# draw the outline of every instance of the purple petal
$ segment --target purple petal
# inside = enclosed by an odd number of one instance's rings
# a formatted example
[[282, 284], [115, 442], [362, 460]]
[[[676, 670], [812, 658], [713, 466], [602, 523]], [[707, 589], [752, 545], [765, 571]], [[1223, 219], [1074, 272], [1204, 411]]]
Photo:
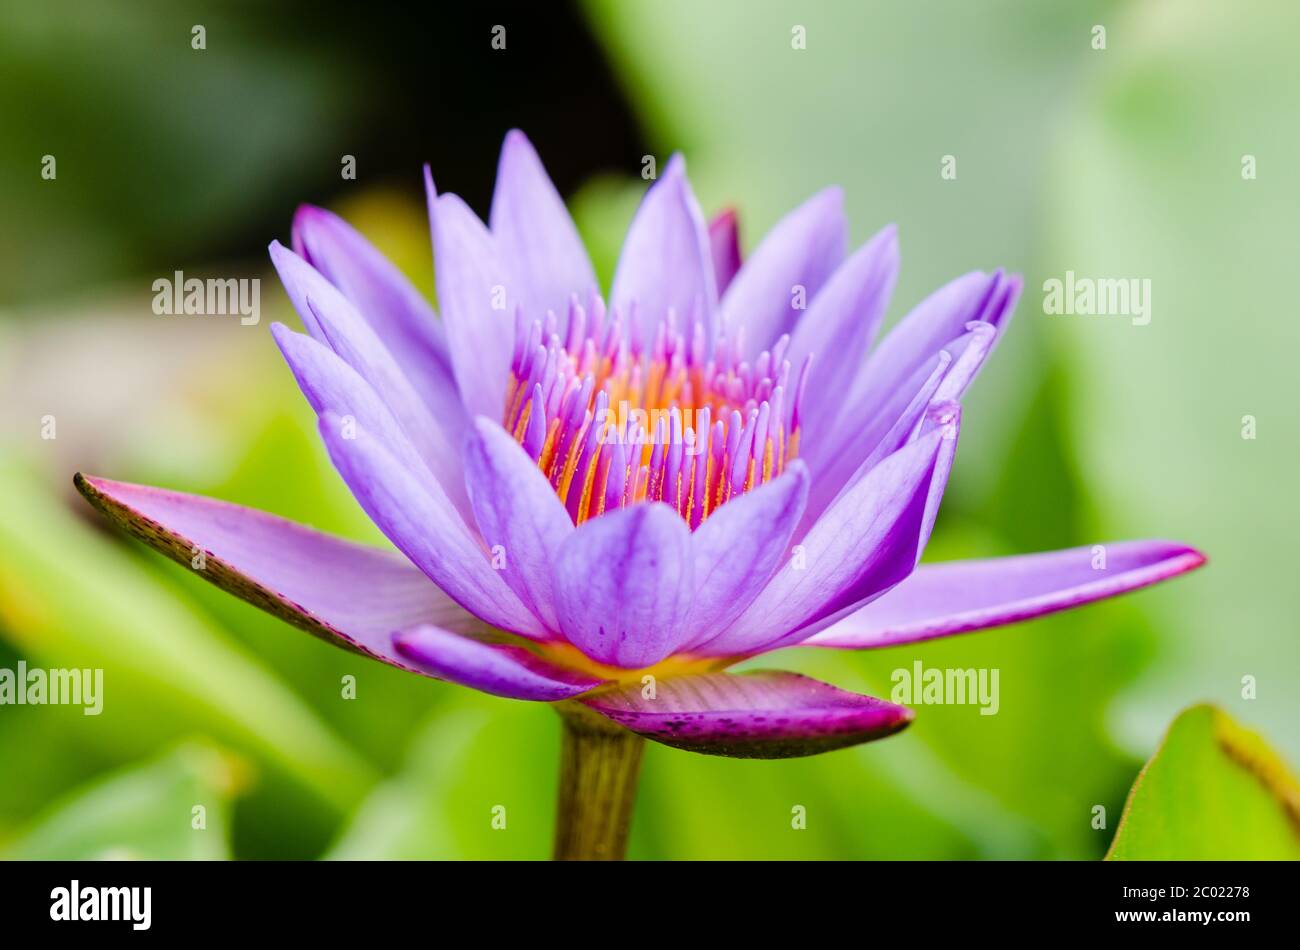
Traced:
[[1031, 619], [1144, 587], [1195, 569], [1205, 562], [1205, 556], [1191, 547], [1168, 541], [1131, 541], [1028, 555], [924, 565], [888, 593], [804, 642], [808, 645], [854, 649], [904, 644]]
[[469, 633], [487, 629], [443, 594], [428, 578], [398, 554], [351, 543], [267, 513], [200, 496], [79, 475], [74, 482], [88, 501], [119, 527], [224, 590], [320, 638], [402, 668], [413, 668], [391, 648], [391, 631], [425, 622]]
[[960, 428], [961, 412], [960, 404], [954, 402], [932, 403], [922, 422], [919, 438], [937, 432], [941, 439], [941, 446], [931, 478], [929, 493], [926, 500], [913, 567], [917, 565], [930, 538], [955, 457], [956, 443]]
[[554, 589], [561, 628], [570, 642], [593, 660], [622, 667], [637, 668], [653, 665], [673, 652], [686, 638], [691, 609], [693, 585], [689, 527], [673, 509], [663, 503], [642, 503], [585, 521], [562, 545], [554, 567]]
[[933, 293], [902, 320], [872, 353], [845, 405], [840, 420], [852, 420], [855, 415], [878, 404], [945, 345], [961, 336], [969, 323], [979, 321], [993, 325], [1000, 335], [1018, 300], [1022, 282], [1019, 276], [1008, 276], [999, 271], [991, 275], [975, 272], [956, 279]]
[[348, 300], [313, 267], [277, 242], [273, 242], [269, 251], [284, 285], [311, 336], [328, 347], [363, 377], [390, 411], [462, 516], [468, 516], [469, 509], [459, 457], [443, 430], [385, 346]]
[[371, 326], [453, 443], [458, 445], [467, 422], [454, 379], [443, 325], [426, 299], [388, 259], [337, 214], [306, 204], [298, 209], [293, 222], [293, 249], [347, 297]]
[[705, 643], [722, 631], [754, 601], [785, 557], [792, 534], [798, 523], [808, 494], [807, 468], [796, 459], [782, 476], [726, 503], [711, 514], [691, 536], [696, 592], [690, 620], [693, 637], [682, 647], [688, 651], [694, 644]]
[[385, 448], [407, 467], [413, 470], [425, 470], [425, 464], [392, 414], [364, 378], [326, 346], [304, 334], [294, 332], [282, 324], [274, 323], [271, 328], [273, 336], [309, 404], [318, 415], [331, 411], [341, 417], [353, 417], [361, 427], [383, 442]]
[[436, 482], [423, 481], [394, 458], [381, 442], [358, 425], [346, 426], [339, 416], [327, 412], [320, 418], [320, 430], [334, 464], [364, 510], [395, 546], [462, 607], [494, 626], [534, 638], [549, 639], [548, 633], [492, 568], [486, 553], [451, 509]]
[[453, 368], [462, 399], [470, 416], [482, 415], [495, 419], [502, 419], [514, 336], [514, 313], [521, 303], [520, 293], [498, 251], [494, 237], [458, 196], [447, 194], [433, 199], [432, 213], [437, 292], [446, 331]]
[[946, 426], [929, 433], [885, 459], [833, 504], [802, 541], [793, 556], [734, 625], [699, 651], [708, 655], [735, 655], [771, 649], [806, 637], [837, 619], [842, 611], [895, 585], [914, 569], [928, 532], [927, 522], [956, 446], [955, 426]]
[[801, 444], [826, 454], [839, 454], [839, 448], [824, 438], [863, 364], [893, 292], [899, 268], [897, 230], [892, 225], [884, 229], [842, 264], [812, 301], [808, 311], [795, 324], [786, 358], [797, 369], [811, 355], [813, 379], [802, 400], [803, 434]]
[[[721, 302], [723, 325], [729, 334], [741, 332], [746, 356], [752, 357], [773, 345], [782, 334], [792, 332], [804, 311], [844, 258], [847, 226], [843, 212], [843, 195], [839, 188], [832, 187], [818, 193], [783, 218], [762, 241], [728, 288]], [[796, 288], [802, 288], [802, 305], [796, 309]]]
[[[814, 487], [807, 517], [818, 514], [828, 494], [838, 493], [870, 447], [893, 425], [900, 390], [911, 396], [916, 379], [925, 379], [936, 355], [951, 347], [954, 355], [965, 352], [972, 322], [991, 324], [999, 335], [1018, 299], [1021, 278], [971, 272], [935, 291], [908, 314], [870, 355], [831, 423], [817, 423], [820, 436], [801, 445], [801, 455], [809, 463]], [[996, 335], [986, 349], [974, 351], [981, 359], [967, 361], [943, 394], [936, 393], [936, 398], [958, 399], [996, 342]]]
[[[573, 522], [544, 474], [520, 445], [496, 423], [480, 417], [469, 440], [465, 460], [468, 489], [482, 537], [493, 552], [494, 561], [503, 579], [540, 620], [553, 630], [559, 630], [552, 590], [551, 571], [563, 543], [574, 531]], [[505, 563], [497, 563], [498, 553]]]
[[719, 294], [723, 294], [743, 264], [740, 247], [737, 215], [734, 209], [727, 209], [713, 218], [708, 225], [708, 232], [717, 290]]
[[549, 702], [569, 699], [603, 684], [604, 680], [555, 665], [518, 646], [473, 639], [430, 625], [423, 625], [392, 635], [392, 641], [398, 653], [424, 674], [495, 695], [516, 699]]
[[616, 723], [647, 738], [680, 749], [707, 754], [749, 758], [780, 758], [812, 755], [885, 737], [903, 729], [913, 718], [912, 710], [875, 698], [848, 692], [799, 674], [776, 671], [758, 671], [742, 674], [714, 673], [663, 679], [656, 683], [652, 699], [640, 683], [617, 690], [599, 692], [578, 700]]
[[835, 446], [826, 445], [824, 440], [808, 440], [809, 452], [801, 451], [813, 474], [808, 502], [798, 536], [802, 536], [838, 497], [886, 457], [914, 439], [922, 419], [952, 365], [952, 357], [942, 350], [928, 363], [921, 366], [907, 383], [893, 392], [872, 419], [842, 434], [840, 443]]
[[831, 499], [841, 494], [883, 458], [909, 441], [922, 414], [932, 404], [955, 403], [965, 391], [990, 353], [997, 339], [997, 330], [992, 324], [974, 321], [967, 325], [963, 335], [945, 345], [938, 358], [922, 364], [908, 382], [887, 395], [887, 401], [869, 416], [869, 421], [840, 431], [838, 440], [810, 438], [804, 443], [809, 449], [801, 453], [814, 473], [813, 488], [804, 518], [805, 528], [819, 517]]
[[577, 293], [584, 302], [597, 284], [587, 253], [562, 199], [549, 178], [533, 146], [522, 132], [513, 130], [507, 134], [501, 152], [490, 216], [490, 228], [502, 258], [517, 280], [530, 313], [540, 316], [549, 309], [560, 315], [565, 314], [571, 295]]
[[701, 211], [688, 182], [682, 158], [675, 154], [658, 180], [648, 190], [632, 222], [623, 245], [612, 288], [611, 302], [627, 320], [633, 320], [641, 341], [653, 341], [653, 328], [673, 309], [682, 327], [697, 309], [704, 322], [705, 340], [713, 340], [718, 297], [708, 234]]

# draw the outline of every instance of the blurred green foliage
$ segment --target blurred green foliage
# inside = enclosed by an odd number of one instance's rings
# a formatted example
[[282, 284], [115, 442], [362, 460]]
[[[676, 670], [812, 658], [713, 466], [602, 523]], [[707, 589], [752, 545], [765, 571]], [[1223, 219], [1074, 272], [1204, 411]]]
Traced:
[[[327, 166], [309, 161], [318, 152], [338, 153], [345, 124], [361, 104], [362, 82], [332, 69], [327, 57], [306, 43], [300, 27], [294, 43], [274, 42], [265, 28], [278, 19], [273, 9], [258, 10], [256, 4], [216, 4], [199, 0], [136, 3], [60, 0], [49, 3], [0, 3], [0, 57], [7, 78], [0, 86], [0, 116], [4, 116], [4, 145], [0, 149], [0, 249], [0, 302], [38, 296], [149, 271], [164, 250], [179, 264], [197, 264], [206, 250], [222, 245], [251, 210], [289, 189], [315, 185]], [[32, 186], [45, 155], [54, 156], [57, 180]], [[191, 47], [193, 24], [204, 27], [206, 45], [200, 54]], [[254, 258], [260, 246], [238, 254]]]
[[239, 790], [240, 762], [202, 743], [185, 743], [145, 764], [108, 775], [74, 792], [68, 801], [56, 802], [25, 834], [0, 852], [0, 857], [13, 860], [218, 860], [230, 858], [229, 805]]
[[[891, 220], [900, 225], [904, 264], [891, 320], [953, 275], [1002, 265], [1027, 275], [1020, 311], [968, 402], [957, 465], [927, 559], [990, 556], [1127, 537], [1170, 536], [1204, 547], [1212, 565], [1165, 588], [1003, 631], [860, 655], [793, 650], [765, 659], [853, 689], [888, 695], [891, 670], [912, 664], [1000, 669], [1001, 711], [985, 718], [973, 707], [922, 707], [912, 728], [888, 741], [805, 760], [754, 762], [708, 759], [651, 745], [647, 751], [630, 853], [637, 858], [1101, 858], [1114, 832], [1091, 827], [1096, 804], [1117, 816], [1136, 773], [1179, 708], [1202, 696], [1262, 729], [1285, 755], [1297, 757], [1298, 587], [1289, 581], [1295, 512], [1277, 510], [1300, 455], [1300, 404], [1292, 398], [1290, 269], [1300, 131], [1282, 118], [1300, 90], [1287, 51], [1300, 11], [1260, 0], [1240, 17], [1211, 2], [840, 4], [591, 2], [585, 6], [659, 158], [682, 149], [706, 211], [736, 205], [748, 249], [785, 210], [827, 183], [843, 183], [855, 243]], [[122, 83], [95, 124], [76, 121], [94, 107], [69, 93], [64, 111], [31, 115], [15, 85], [0, 85], [0, 114], [16, 119], [0, 146], [1, 242], [15, 246], [27, 221], [57, 222], [22, 252], [36, 271], [0, 270], [9, 298], [33, 302], [0, 315], [0, 662], [105, 668], [105, 714], [55, 707], [0, 707], [0, 854], [50, 856], [543, 858], [549, 852], [559, 728], [549, 711], [428, 682], [330, 648], [205, 585], [188, 572], [106, 532], [69, 490], [74, 469], [215, 495], [381, 544], [329, 466], [309, 412], [268, 338], [271, 319], [294, 321], [273, 277], [264, 274], [262, 323], [200, 327], [151, 316], [147, 281], [112, 285], [157, 262], [148, 250], [184, 219], [183, 260], [269, 189], [307, 192], [301, 158], [324, 150], [336, 112], [323, 105], [352, 79], [258, 42], [196, 75], [181, 59], [166, 68], [186, 81], [169, 90], [132, 80], [133, 57], [158, 45], [147, 18], [127, 18], [75, 46], [46, 19], [7, 12], [0, 47], [29, 81], [53, 83], [83, 55], [121, 60]], [[1042, 314], [1041, 282], [1065, 272], [1153, 279], [1152, 324]], [[428, 239], [419, 203], [362, 181], [342, 211], [430, 291]], [[573, 198], [576, 217], [606, 280], [643, 184], [637, 166], [595, 178]], [[100, 142], [112, 116], [126, 132], [97, 169], [65, 169], [52, 206], [26, 180], [51, 131]], [[213, 168], [199, 160], [207, 135], [236, 128], [249, 140], [248, 165]], [[1176, 789], [1213, 780], [1222, 763], [1191, 752], [1167, 763]], [[145, 181], [130, 166], [131, 136], [167, 150], [161, 176]], [[80, 300], [59, 294], [58, 272], [105, 286]], [[209, 801], [207, 833], [190, 832], [191, 806]], [[57, 414], [59, 440], [38, 440], [38, 418]], [[1259, 155], [1259, 179], [1240, 178], [1244, 153]], [[1259, 439], [1240, 438], [1244, 414], [1258, 416]], [[956, 156], [957, 180], [939, 178], [942, 156]], [[792, 26], [807, 28], [807, 50], [791, 49]], [[52, 347], [48, 373], [21, 374]], [[1096, 23], [1107, 25], [1107, 50], [1091, 48]], [[1256, 677], [1258, 699], [1242, 699], [1242, 677]], [[357, 676], [357, 699], [342, 698], [343, 676]], [[793, 808], [806, 810], [806, 830], [791, 828]]]

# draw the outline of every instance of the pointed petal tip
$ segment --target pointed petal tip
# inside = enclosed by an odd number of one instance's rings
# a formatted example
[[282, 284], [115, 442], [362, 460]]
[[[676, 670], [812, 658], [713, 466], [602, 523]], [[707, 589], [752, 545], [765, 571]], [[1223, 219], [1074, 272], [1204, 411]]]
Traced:
[[1168, 546], [1169, 550], [1166, 556], [1166, 572], [1161, 579], [1170, 578], [1195, 570], [1208, 563], [1209, 559], [1205, 553], [1196, 547], [1184, 543], [1166, 540], [1152, 540], [1144, 543], [1154, 546], [1163, 544]]
[[807, 463], [802, 458], [796, 458], [787, 462], [785, 471], [783, 475], [790, 475], [800, 481], [807, 481], [810, 476]]
[[809, 200], [808, 204], [826, 208], [826, 209], [842, 212], [845, 200], [845, 193], [843, 187], [839, 185], [830, 185], [815, 193]]
[[900, 645], [1022, 622], [1142, 589], [1197, 569], [1207, 562], [1206, 555], [1195, 547], [1169, 540], [1141, 540], [1108, 543], [1040, 553], [969, 561], [952, 561], [922, 565], [897, 587], [823, 631], [803, 641], [806, 645], [850, 649], [863, 649]]
[[503, 154], [506, 148], [525, 148], [536, 154], [536, 150], [527, 135], [520, 129], [516, 127], [508, 130], [503, 139]]
[[878, 254], [884, 255], [889, 259], [896, 261], [900, 254], [899, 243], [899, 229], [896, 223], [891, 222], [880, 229], [865, 245], [875, 248]]
[[328, 220], [338, 217], [334, 213], [320, 206], [307, 202], [303, 202], [298, 205], [294, 212], [293, 219], [295, 223], [301, 221], [309, 221], [315, 219], [323, 219]]
[[511, 434], [506, 431], [499, 422], [485, 415], [479, 415], [475, 416], [466, 438], [466, 446], [485, 446], [492, 442], [517, 444]]
[[73, 483], [80, 494], [93, 506], [107, 513], [106, 506], [111, 505], [114, 492], [120, 489], [132, 489], [138, 491], [158, 490], [149, 486], [137, 485], [91, 475], [79, 471], [74, 474]]
[[432, 213], [438, 194], [430, 164], [426, 161], [422, 166], [422, 173], [425, 192], [427, 210]]
[[536, 148], [526, 134], [517, 128], [512, 128], [504, 135], [498, 159], [498, 179], [514, 165], [522, 163], [526, 166], [533, 166], [544, 173], [542, 161]]
[[[453, 604], [412, 565], [391, 551], [359, 545], [269, 513], [210, 498], [76, 473], [73, 482], [89, 503], [116, 527], [223, 590], [330, 643], [404, 669], [411, 668], [392, 652], [387, 633], [393, 627], [434, 621], [451, 629], [480, 630], [483, 626]], [[205, 560], [197, 567], [192, 558], [201, 551]]]

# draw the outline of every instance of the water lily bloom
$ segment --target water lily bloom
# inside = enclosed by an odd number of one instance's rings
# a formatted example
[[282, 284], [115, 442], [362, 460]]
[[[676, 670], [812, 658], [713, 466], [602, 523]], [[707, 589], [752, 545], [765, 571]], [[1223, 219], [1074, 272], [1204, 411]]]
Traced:
[[639, 736], [696, 752], [757, 757], [806, 755], [886, 736], [909, 724], [911, 710], [785, 671], [725, 672], [740, 661], [796, 645], [850, 650], [892, 646], [1028, 619], [1149, 585], [1202, 564], [1195, 549], [1165, 541], [1124, 542], [1008, 558], [919, 565], [954, 461], [962, 396], [1009, 322], [1022, 282], [1000, 271], [967, 273], [931, 294], [875, 344], [900, 263], [892, 226], [848, 254], [841, 192], [822, 190], [781, 220], [743, 263], [731, 213], [706, 224], [678, 156], [649, 188], [630, 226], [608, 296], [603, 296], [573, 222], [526, 137], [507, 135], [487, 225], [454, 194], [437, 194], [426, 171], [440, 317], [404, 277], [352, 228], [328, 211], [304, 206], [294, 220], [292, 250], [273, 242], [270, 254], [307, 333], [274, 325], [273, 336], [314, 411], [329, 456], [359, 503], [400, 553], [361, 546], [264, 513], [196, 496], [83, 476], [76, 483], [92, 504], [146, 542], [186, 564], [202, 550], [206, 579], [328, 641], [404, 669], [514, 699], [556, 703], [584, 735]]

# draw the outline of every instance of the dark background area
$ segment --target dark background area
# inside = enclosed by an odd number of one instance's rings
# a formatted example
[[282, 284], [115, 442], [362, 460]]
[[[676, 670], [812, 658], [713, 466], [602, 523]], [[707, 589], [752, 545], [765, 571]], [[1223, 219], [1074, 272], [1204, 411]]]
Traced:
[[[1, 104], [10, 143], [3, 151], [0, 192], [11, 212], [0, 228], [0, 303], [21, 302], [114, 278], [210, 261], [241, 261], [263, 250], [271, 235], [286, 237], [293, 210], [304, 201], [328, 205], [362, 185], [389, 184], [422, 200], [419, 156], [434, 168], [439, 188], [455, 191], [486, 216], [503, 131], [523, 127], [547, 161], [548, 171], [566, 196], [596, 171], [634, 169], [647, 149], [609, 64], [579, 11], [571, 3], [465, 4], [374, 2], [144, 2], [124, 4], [57, 0], [47, 5], [4, 0], [8, 25], [0, 36]], [[59, 187], [39, 181], [41, 155], [56, 157]], [[341, 179], [341, 156], [356, 156], [357, 181]], [[506, 50], [492, 49], [492, 30], [506, 25]], [[206, 49], [190, 46], [195, 23], [206, 29]], [[65, 55], [48, 56], [54, 43]]]

